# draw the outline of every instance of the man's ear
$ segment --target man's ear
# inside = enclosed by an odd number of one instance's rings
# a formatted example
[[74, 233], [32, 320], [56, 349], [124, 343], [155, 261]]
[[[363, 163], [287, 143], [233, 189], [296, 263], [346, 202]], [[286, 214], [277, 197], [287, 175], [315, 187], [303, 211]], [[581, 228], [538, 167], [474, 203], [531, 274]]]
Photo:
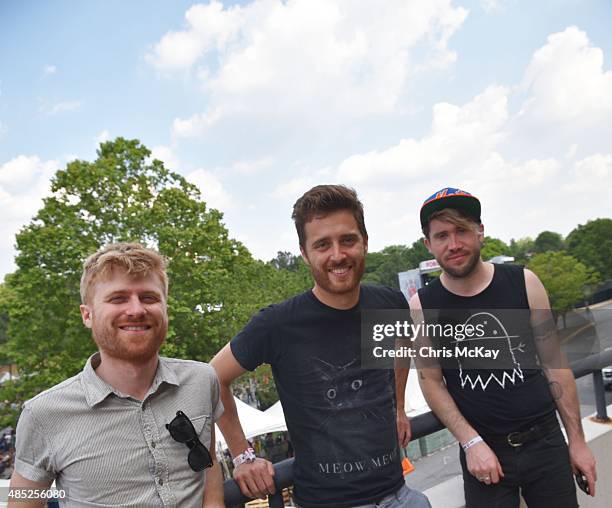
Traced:
[[300, 246], [300, 250], [301, 256], [306, 265], [310, 267], [310, 263], [306, 254], [305, 250], [301, 244]]
[[481, 245], [484, 244], [484, 227], [482, 223], [479, 225], [477, 230]]
[[364, 237], [364, 254], [367, 254], [368, 250], [368, 236]]
[[427, 237], [423, 237], [423, 239], [422, 239], [425, 246], [430, 254], [432, 253], [431, 251], [429, 239]]
[[92, 328], [92, 313], [91, 308], [87, 305], [82, 304], [81, 306], [80, 304], [80, 310], [82, 318], [83, 324], [88, 328]]

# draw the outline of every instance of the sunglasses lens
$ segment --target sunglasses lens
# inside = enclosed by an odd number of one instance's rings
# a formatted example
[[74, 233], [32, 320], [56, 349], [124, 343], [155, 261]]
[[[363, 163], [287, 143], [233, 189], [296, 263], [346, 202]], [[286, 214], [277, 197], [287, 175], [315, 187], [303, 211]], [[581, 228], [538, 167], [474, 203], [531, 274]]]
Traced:
[[197, 443], [190, 451], [188, 455], [188, 462], [193, 471], [201, 471], [207, 468], [212, 466], [212, 460], [209, 452], [203, 444]]
[[177, 411], [176, 417], [166, 426], [171, 436], [175, 441], [186, 444], [190, 450], [188, 454], [188, 463], [192, 470], [198, 472], [212, 466], [212, 458], [207, 448], [200, 442], [195, 429], [192, 423], [186, 415], [181, 411]]
[[185, 443], [195, 438], [196, 436], [195, 430], [190, 420], [186, 416], [181, 414], [174, 418], [170, 424], [168, 425], [168, 429], [172, 437], [178, 442]]

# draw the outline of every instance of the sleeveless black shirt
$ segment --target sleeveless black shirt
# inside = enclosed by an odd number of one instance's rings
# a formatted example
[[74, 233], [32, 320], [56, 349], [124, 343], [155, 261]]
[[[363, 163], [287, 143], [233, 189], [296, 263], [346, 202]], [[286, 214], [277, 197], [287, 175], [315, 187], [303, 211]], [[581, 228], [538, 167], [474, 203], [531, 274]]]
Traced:
[[478, 369], [466, 367], [466, 362], [456, 358], [441, 363], [443, 375], [449, 392], [462, 414], [481, 435], [498, 435], [526, 429], [551, 415], [555, 409], [548, 382], [541, 369], [537, 368], [537, 356], [529, 319], [529, 306], [525, 283], [523, 266], [495, 264], [492, 282], [480, 293], [470, 297], [459, 296], [447, 290], [438, 279], [419, 290], [418, 295], [427, 320], [427, 309], [439, 309], [442, 316], [446, 308], [447, 312], [465, 311], [465, 317], [477, 315], [489, 330], [488, 335], [495, 338], [501, 353], [503, 368]]

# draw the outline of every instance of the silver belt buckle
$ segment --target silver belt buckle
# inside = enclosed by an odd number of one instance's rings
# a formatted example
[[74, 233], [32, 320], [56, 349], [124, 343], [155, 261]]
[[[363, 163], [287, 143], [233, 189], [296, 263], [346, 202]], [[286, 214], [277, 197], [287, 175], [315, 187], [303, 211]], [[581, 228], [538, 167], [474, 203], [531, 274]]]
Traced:
[[513, 447], [519, 447], [523, 445], [523, 443], [521, 442], [514, 442], [514, 438], [519, 438], [521, 434], [520, 432], [513, 432], [509, 434], [508, 433], [507, 440], [508, 444]]

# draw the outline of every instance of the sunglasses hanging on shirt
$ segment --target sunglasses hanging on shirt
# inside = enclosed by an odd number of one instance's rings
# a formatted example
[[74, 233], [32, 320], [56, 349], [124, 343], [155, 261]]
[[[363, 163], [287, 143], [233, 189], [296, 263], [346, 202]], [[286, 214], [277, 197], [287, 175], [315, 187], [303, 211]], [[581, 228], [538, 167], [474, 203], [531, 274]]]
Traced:
[[176, 416], [166, 427], [174, 440], [180, 443], [184, 443], [189, 449], [188, 458], [188, 462], [191, 469], [197, 472], [202, 471], [207, 468], [212, 467], [213, 464], [211, 456], [208, 450], [200, 441], [193, 425], [189, 418], [180, 410], [176, 412]]

